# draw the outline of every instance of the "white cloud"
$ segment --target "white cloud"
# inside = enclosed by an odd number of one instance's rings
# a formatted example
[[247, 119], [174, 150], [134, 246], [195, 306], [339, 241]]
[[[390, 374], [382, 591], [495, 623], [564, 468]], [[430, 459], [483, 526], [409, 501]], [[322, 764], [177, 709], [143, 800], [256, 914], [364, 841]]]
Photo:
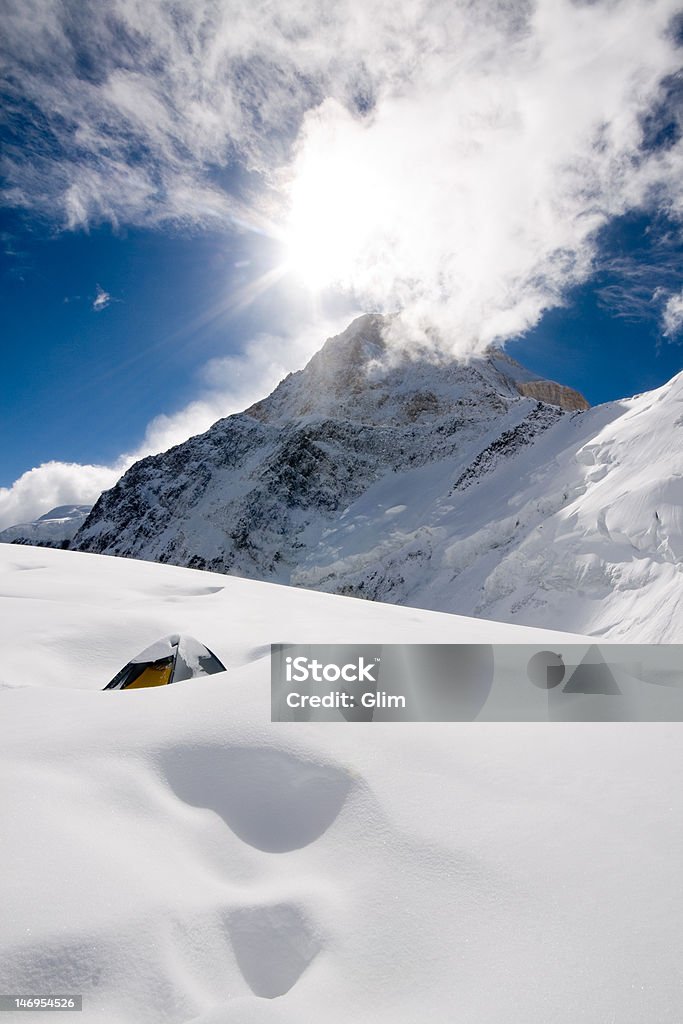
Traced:
[[98, 285], [96, 287], [96, 295], [92, 304], [92, 309], [96, 312], [100, 312], [109, 306], [112, 301], [112, 296]]
[[[434, 324], [463, 352], [524, 331], [592, 270], [595, 232], [610, 219], [644, 203], [683, 217], [683, 150], [680, 142], [656, 153], [642, 150], [643, 118], [659, 100], [663, 81], [677, 72], [681, 59], [669, 27], [678, 10], [677, 0], [481, 0], [366, 0], [295, 0], [283, 6], [267, 0], [200, 0], [188, 5], [122, 0], [84, 10], [55, 0], [14, 0], [5, 19], [5, 35], [16, 64], [17, 93], [41, 112], [27, 145], [30, 162], [11, 150], [4, 158], [8, 202], [61, 213], [63, 223], [74, 228], [104, 219], [114, 223], [219, 223], [264, 228], [285, 222], [288, 197], [293, 198], [294, 247], [312, 275], [338, 280], [374, 309], [404, 308], [413, 329]], [[262, 194], [249, 200], [228, 185], [233, 164], [261, 175]]]
[[677, 294], [670, 295], [665, 304], [662, 315], [662, 322], [663, 332], [666, 337], [672, 338], [679, 334], [683, 328], [683, 291]]
[[630, 2], [584, 5], [547, 0], [536, 5], [519, 34], [486, 29], [475, 16], [460, 27], [457, 49], [433, 50], [401, 94], [386, 95], [369, 118], [359, 119], [331, 98], [306, 116], [291, 179], [295, 236], [303, 235], [312, 254], [338, 236], [342, 244], [331, 253], [333, 274], [371, 304], [405, 309], [412, 333], [421, 325], [434, 326], [460, 351], [477, 350], [533, 327], [544, 310], [560, 303], [570, 286], [584, 280], [592, 270], [596, 231], [612, 218], [649, 201], [673, 214], [683, 198], [681, 147], [649, 155], [641, 151], [641, 119], [658, 94], [662, 76], [674, 71], [681, 59], [664, 30], [675, 8], [671, 4]]
[[0, 488], [0, 529], [19, 523], [31, 521], [59, 505], [77, 503], [89, 504], [94, 502], [103, 490], [113, 485], [122, 471], [122, 467], [110, 467], [51, 461], [27, 471], [9, 487]]

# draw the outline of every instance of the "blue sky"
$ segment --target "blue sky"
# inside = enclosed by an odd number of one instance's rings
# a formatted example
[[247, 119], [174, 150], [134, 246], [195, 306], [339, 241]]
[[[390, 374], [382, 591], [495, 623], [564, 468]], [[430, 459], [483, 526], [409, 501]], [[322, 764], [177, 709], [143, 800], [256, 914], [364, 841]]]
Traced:
[[669, 219], [642, 213], [635, 213], [612, 222], [600, 233], [595, 256], [595, 269], [587, 282], [568, 291], [563, 305], [545, 313], [537, 327], [509, 343], [508, 351], [535, 371], [579, 389], [593, 405], [659, 387], [683, 368], [683, 336], [679, 330], [667, 334], [662, 319], [662, 301], [657, 290], [675, 293], [680, 290], [683, 273], [683, 246], [677, 228]]
[[3, 446], [0, 484], [8, 485], [26, 469], [51, 459], [107, 463], [139, 445], [148, 423], [158, 414], [175, 412], [190, 402], [200, 388], [199, 373], [208, 360], [240, 351], [242, 342], [268, 327], [283, 296], [270, 294], [242, 309], [233, 307], [245, 283], [272, 264], [276, 246], [257, 235], [203, 230], [187, 232], [135, 228], [116, 232], [106, 225], [87, 231], [52, 232], [22, 216], [5, 217], [7, 238], [3, 257], [2, 300], [6, 328], [3, 363], [3, 437], [13, 437], [13, 444]]
[[2, 25], [8, 73], [3, 95], [0, 227], [3, 349], [0, 473], [0, 527], [69, 500], [92, 500], [131, 460], [183, 439], [268, 391], [282, 374], [301, 365], [329, 334], [362, 310], [403, 310], [408, 336], [426, 331], [456, 356], [483, 351], [493, 340], [539, 373], [579, 388], [593, 404], [660, 385], [683, 366], [681, 19], [672, 0], [625, 0], [587, 5], [568, 0], [539, 0], [534, 5], [400, 2], [389, 13], [380, 2], [293, 2], [278, 12], [264, 1], [202, 0], [182, 10], [155, 0], [86, 10], [59, 0], [31, 6], [10, 0]]

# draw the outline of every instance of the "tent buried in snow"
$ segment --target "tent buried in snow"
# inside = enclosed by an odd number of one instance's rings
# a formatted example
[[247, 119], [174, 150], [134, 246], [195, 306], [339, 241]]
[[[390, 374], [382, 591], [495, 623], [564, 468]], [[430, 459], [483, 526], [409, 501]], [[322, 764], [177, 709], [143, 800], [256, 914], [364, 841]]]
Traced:
[[160, 686], [225, 671], [225, 667], [217, 657], [204, 645], [190, 636], [174, 634], [159, 640], [144, 650], [129, 662], [103, 689], [130, 689]]

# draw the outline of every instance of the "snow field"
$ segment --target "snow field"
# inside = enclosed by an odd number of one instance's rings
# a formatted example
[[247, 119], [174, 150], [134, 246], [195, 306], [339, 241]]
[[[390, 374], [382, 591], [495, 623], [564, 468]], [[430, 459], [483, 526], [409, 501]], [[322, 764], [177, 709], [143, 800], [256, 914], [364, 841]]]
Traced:
[[[588, 724], [509, 725], [271, 724], [269, 720], [269, 642], [466, 642], [566, 640], [566, 635], [363, 602], [160, 565], [61, 551], [0, 546], [3, 823], [0, 991], [84, 994], [83, 1024], [221, 1024], [454, 1021], [464, 1024], [606, 1024], [678, 1024], [683, 993], [679, 965], [683, 848], [680, 726]], [[161, 635], [188, 631], [214, 649], [228, 672], [160, 689], [101, 693], [101, 688], [131, 655]]]

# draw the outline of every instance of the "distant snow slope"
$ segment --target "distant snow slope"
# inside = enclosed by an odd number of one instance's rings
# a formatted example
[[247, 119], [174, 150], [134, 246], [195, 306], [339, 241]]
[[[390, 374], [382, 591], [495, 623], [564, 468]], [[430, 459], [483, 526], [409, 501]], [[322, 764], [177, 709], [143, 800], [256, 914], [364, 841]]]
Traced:
[[563, 418], [531, 443], [516, 450], [499, 442], [487, 449], [458, 477], [458, 462], [448, 460], [379, 482], [353, 504], [291, 576], [295, 584], [513, 622], [566, 629], [616, 639], [658, 642], [683, 640], [683, 373], [655, 391]]
[[92, 507], [91, 505], [62, 505], [51, 510], [32, 522], [14, 525], [0, 531], [0, 543], [17, 543], [36, 544], [48, 546], [56, 546], [67, 540], [71, 540], [85, 521]]
[[[415, 1024], [416, 1020], [468, 1024], [679, 1024], [683, 993], [680, 965], [683, 746], [680, 725], [535, 724], [527, 725], [269, 724], [269, 643], [273, 641], [561, 641], [561, 635], [330, 596], [149, 563], [29, 547], [0, 546], [1, 762], [3, 839], [0, 878], [0, 992], [84, 994], [83, 1024]], [[153, 690], [98, 692], [124, 661], [156, 637], [181, 630], [191, 632], [217, 652], [228, 672]], [[25, 1024], [44, 1024], [44, 1014], [25, 1012]]]

